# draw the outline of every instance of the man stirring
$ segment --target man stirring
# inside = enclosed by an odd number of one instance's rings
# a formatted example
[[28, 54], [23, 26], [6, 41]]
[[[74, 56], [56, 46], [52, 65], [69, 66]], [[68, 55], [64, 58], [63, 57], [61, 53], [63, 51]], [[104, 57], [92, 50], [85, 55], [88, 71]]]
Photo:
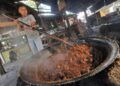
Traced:
[[[21, 16], [22, 17], [20, 17], [16, 20], [12, 22], [0, 22], [0, 27], [5, 27], [18, 25], [20, 29], [24, 30], [25, 34], [26, 35], [27, 35], [29, 45], [33, 53], [34, 54], [35, 54], [39, 51], [43, 49], [42, 41], [41, 40], [38, 32], [33, 30], [32, 29], [36, 27], [36, 21], [33, 15], [29, 15], [28, 12], [28, 10], [26, 6], [22, 5], [23, 6], [19, 6], [18, 11]], [[20, 24], [19, 21], [20, 21], [30, 26], [32, 27], [29, 27], [23, 24]]]
[[21, 17], [18, 18], [18, 20], [22, 22], [31, 26], [32, 28], [25, 26], [27, 25], [22, 25], [24, 24], [20, 25], [20, 28], [24, 30], [24, 31], [27, 36], [29, 45], [33, 53], [34, 54], [35, 54], [39, 51], [43, 49], [42, 42], [40, 38], [39, 33], [36, 31], [34, 31], [31, 29], [35, 27], [36, 27], [36, 21], [33, 15], [29, 15], [28, 12], [28, 11], [27, 7], [23, 6], [20, 6], [18, 9], [18, 11], [21, 16]]

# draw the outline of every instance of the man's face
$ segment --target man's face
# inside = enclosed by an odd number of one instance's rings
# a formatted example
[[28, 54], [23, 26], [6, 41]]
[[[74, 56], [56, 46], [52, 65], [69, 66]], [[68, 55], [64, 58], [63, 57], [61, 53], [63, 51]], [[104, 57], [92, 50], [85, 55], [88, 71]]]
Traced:
[[20, 6], [18, 10], [22, 17], [24, 17], [28, 15], [28, 11], [26, 7], [22, 6], [21, 8]]

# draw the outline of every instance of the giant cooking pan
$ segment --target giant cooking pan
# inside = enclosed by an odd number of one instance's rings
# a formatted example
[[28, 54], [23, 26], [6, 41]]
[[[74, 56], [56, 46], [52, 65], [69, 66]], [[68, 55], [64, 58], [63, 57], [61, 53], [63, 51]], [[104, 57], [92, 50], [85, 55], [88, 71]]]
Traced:
[[59, 81], [47, 82], [41, 82], [33, 79], [32, 77], [38, 77], [36, 76], [40, 67], [39, 68], [39, 63], [43, 61], [47, 61], [47, 58], [53, 53], [50, 53], [48, 49], [44, 49], [44, 50], [38, 53], [31, 58], [25, 62], [20, 71], [20, 77], [25, 83], [39, 86], [46, 86], [61, 85], [71, 83], [73, 83], [81, 80], [95, 75], [96, 74], [100, 72], [106, 68], [111, 64], [113, 63], [113, 62], [116, 58], [118, 56], [119, 50], [118, 44], [114, 41], [106, 38], [88, 37], [90, 38], [84, 38], [76, 41], [75, 43], [86, 43], [90, 44], [93, 47], [92, 52], [94, 56], [93, 64], [94, 68], [93, 70], [92, 70], [88, 73], [81, 76], [76, 77], [68, 80]]

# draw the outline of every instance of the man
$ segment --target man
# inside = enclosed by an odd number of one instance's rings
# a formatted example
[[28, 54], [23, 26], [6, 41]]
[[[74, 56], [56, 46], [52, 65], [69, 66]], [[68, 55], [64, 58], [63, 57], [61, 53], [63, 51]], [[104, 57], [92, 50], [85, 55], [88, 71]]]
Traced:
[[78, 37], [79, 38], [80, 37], [84, 37], [86, 32], [86, 30], [84, 25], [79, 19], [79, 22], [76, 18], [75, 20], [74, 18], [73, 25], [71, 26], [73, 30]]
[[76, 36], [78, 36], [79, 38], [80, 32], [78, 28], [78, 23], [75, 19], [73, 22], [73, 25], [71, 26], [73, 31], [75, 32]]
[[85, 35], [86, 37], [86, 33], [87, 33], [85, 24], [80, 20], [77, 20], [77, 24], [78, 22], [77, 26], [79, 30], [80, 34], [80, 36], [84, 37]]
[[39, 33], [36, 31], [34, 31], [31, 29], [35, 27], [36, 27], [36, 21], [33, 15], [29, 15], [28, 12], [27, 8], [24, 6], [20, 6], [18, 9], [18, 11], [21, 16], [21, 17], [17, 19], [22, 22], [31, 26], [32, 28], [25, 26], [27, 25], [22, 25], [24, 24], [20, 25], [21, 27], [19, 28], [22, 28], [27, 36], [30, 47], [33, 53], [34, 54], [35, 54], [39, 51], [43, 49], [42, 42], [40, 38]]

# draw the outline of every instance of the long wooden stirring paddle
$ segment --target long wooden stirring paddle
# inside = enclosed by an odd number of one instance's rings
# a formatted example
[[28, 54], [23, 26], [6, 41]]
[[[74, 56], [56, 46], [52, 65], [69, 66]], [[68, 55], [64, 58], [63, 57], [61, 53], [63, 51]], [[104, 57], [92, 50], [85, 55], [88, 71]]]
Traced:
[[[38, 31], [40, 32], [38, 33], [42, 33], [45, 34], [49, 37], [53, 39], [55, 39], [61, 42], [70, 46], [73, 46], [73, 44], [68, 42], [68, 41], [62, 39], [53, 35], [51, 35], [48, 33], [44, 31], [40, 31], [39, 29], [34, 29]], [[15, 21], [13, 20], [17, 20], [4, 14], [1, 15], [9, 19]], [[32, 26], [29, 25], [23, 22], [18, 20], [18, 22], [20, 22], [22, 24], [27, 26], [28, 27], [32, 28]], [[33, 30], [33, 29], [32, 29], [32, 30]]]

